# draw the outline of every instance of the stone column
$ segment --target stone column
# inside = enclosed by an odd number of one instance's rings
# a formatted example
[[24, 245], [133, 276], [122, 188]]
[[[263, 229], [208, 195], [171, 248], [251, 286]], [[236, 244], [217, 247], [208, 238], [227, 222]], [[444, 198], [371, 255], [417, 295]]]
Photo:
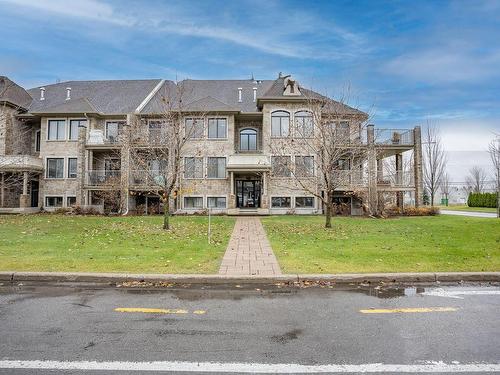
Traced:
[[374, 125], [371, 124], [367, 126], [367, 146], [368, 150], [367, 154], [368, 168], [368, 204], [370, 208], [371, 213], [373, 214], [377, 212], [378, 203], [377, 184], [377, 165], [376, 152], [374, 142]]
[[261, 204], [261, 208], [267, 209], [268, 207], [268, 173], [266, 170], [262, 175], [262, 189]]
[[20, 208], [26, 208], [30, 207], [30, 201], [28, 193], [28, 178], [29, 174], [26, 170], [23, 174], [23, 192], [21, 196], [20, 197]]
[[378, 182], [383, 181], [383, 159], [377, 159], [377, 178]]
[[235, 182], [234, 179], [234, 172], [232, 171], [230, 171], [230, 193], [228, 207], [229, 209], [233, 209], [236, 208], [236, 199], [234, 189]]
[[423, 205], [423, 176], [422, 155], [422, 151], [421, 130], [420, 126], [414, 127], [414, 151], [413, 155], [414, 161], [414, 173], [415, 195], [415, 206], [418, 207]]
[[[396, 161], [395, 159], [396, 165], [396, 174], [395, 178], [396, 184], [398, 187], [402, 187], [403, 179], [403, 160], [402, 155], [403, 154], [399, 153], [395, 155]], [[396, 194], [397, 206], [399, 209], [403, 208], [403, 191], [397, 191]]]

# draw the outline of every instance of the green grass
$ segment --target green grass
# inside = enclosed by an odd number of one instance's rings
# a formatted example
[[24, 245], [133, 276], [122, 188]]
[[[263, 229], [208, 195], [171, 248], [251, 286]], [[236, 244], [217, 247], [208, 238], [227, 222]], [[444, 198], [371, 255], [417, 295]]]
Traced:
[[480, 207], [470, 207], [466, 205], [452, 205], [448, 206], [440, 205], [439, 208], [445, 210], [461, 211], [476, 212], [489, 212], [496, 213], [496, 208]]
[[267, 217], [262, 220], [274, 251], [284, 273], [333, 273], [408, 272], [469, 271], [500, 271], [500, 219], [445, 216], [433, 217], [406, 217], [391, 219], [379, 219], [340, 217], [332, 219], [334, 227], [331, 231], [324, 228], [324, 217], [316, 216], [303, 217], [299, 216]]
[[31, 271], [114, 272], [149, 273], [213, 273], [217, 271], [234, 225], [234, 219], [227, 217], [212, 217], [212, 244], [208, 244], [207, 235], [208, 222], [207, 217], [181, 216], [172, 218], [173, 231], [165, 231], [161, 230], [162, 216], [133, 217], [72, 216], [41, 214], [22, 216], [0, 216], [0, 270]]

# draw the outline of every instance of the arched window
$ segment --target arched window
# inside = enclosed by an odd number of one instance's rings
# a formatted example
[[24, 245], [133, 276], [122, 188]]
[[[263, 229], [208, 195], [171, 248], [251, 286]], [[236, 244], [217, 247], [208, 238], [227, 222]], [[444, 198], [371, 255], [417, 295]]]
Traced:
[[289, 128], [290, 114], [285, 111], [276, 111], [271, 114], [271, 137], [287, 137], [289, 134]]
[[313, 136], [313, 122], [312, 113], [307, 111], [300, 111], [295, 113], [296, 134], [296, 137], [309, 138]]
[[257, 131], [253, 129], [245, 128], [247, 129], [242, 129], [240, 132], [240, 150], [243, 151], [250, 151], [257, 150]]

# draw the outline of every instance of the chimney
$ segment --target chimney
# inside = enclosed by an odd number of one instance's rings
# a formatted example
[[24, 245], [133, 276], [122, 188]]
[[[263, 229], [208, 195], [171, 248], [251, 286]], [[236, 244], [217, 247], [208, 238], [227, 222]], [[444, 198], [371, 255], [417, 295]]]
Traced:
[[45, 88], [43, 87], [41, 87], [40, 90], [40, 99], [41, 101], [45, 100], [45, 95], [44, 97], [45, 92]]
[[238, 102], [240, 102], [241, 104], [242, 100], [242, 88], [240, 88], [242, 87], [238, 88]]
[[66, 90], [66, 100], [70, 100], [71, 98], [71, 87], [67, 87]]
[[255, 87], [253, 87], [253, 102], [256, 102], [257, 94], [257, 88]]

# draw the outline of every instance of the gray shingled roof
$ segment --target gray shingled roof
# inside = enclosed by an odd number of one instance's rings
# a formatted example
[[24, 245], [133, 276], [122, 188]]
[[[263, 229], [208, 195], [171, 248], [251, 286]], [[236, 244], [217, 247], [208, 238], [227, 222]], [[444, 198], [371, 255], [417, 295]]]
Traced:
[[[166, 81], [164, 85], [141, 112], [144, 114], [161, 113], [161, 97], [176, 95], [176, 93], [182, 95], [183, 108], [189, 107], [192, 104], [209, 97], [213, 99], [212, 103], [214, 107], [205, 110], [218, 111], [236, 110], [243, 112], [259, 112], [256, 102], [253, 101], [253, 87], [257, 88], [257, 96], [265, 93], [273, 82], [272, 80], [258, 81], [247, 79], [249, 80], [186, 80], [179, 82], [179, 88], [177, 89], [174, 82], [170, 81]], [[238, 89], [242, 88], [242, 102], [238, 102]]]
[[[89, 110], [89, 105], [99, 113], [104, 114], [123, 114], [132, 113], [158, 84], [162, 80], [158, 79], [150, 80], [114, 80], [92, 81], [69, 81], [45, 86], [45, 100], [40, 101], [40, 87], [34, 88], [28, 91], [34, 99], [29, 109], [30, 113], [49, 113], [48, 110], [53, 110], [57, 109], [61, 106], [66, 109], [71, 102], [72, 110], [76, 113], [83, 113]], [[66, 88], [71, 86], [71, 98], [68, 102], [66, 99]], [[72, 101], [77, 102], [73, 105]]]
[[17, 107], [27, 109], [30, 104], [32, 99], [26, 90], [5, 76], [0, 76], [0, 102], [7, 102]]

